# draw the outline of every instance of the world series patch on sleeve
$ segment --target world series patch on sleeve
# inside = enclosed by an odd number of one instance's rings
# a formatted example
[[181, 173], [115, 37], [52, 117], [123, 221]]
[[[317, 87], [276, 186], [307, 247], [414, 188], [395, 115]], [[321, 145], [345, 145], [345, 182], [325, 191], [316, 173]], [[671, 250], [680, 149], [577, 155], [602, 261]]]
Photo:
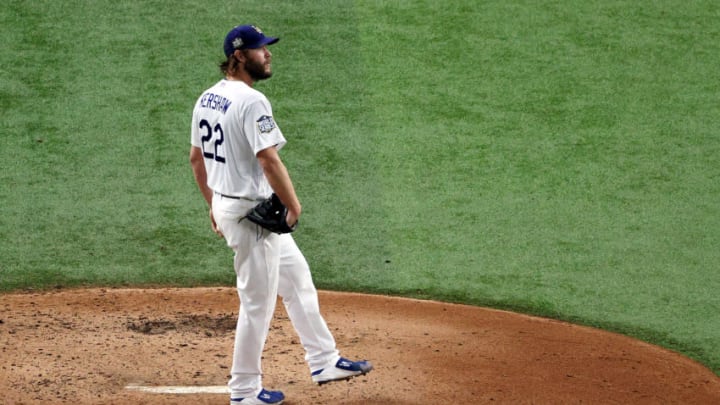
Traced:
[[272, 116], [263, 115], [256, 121], [259, 129], [261, 133], [268, 133], [275, 129], [277, 127], [274, 120]]

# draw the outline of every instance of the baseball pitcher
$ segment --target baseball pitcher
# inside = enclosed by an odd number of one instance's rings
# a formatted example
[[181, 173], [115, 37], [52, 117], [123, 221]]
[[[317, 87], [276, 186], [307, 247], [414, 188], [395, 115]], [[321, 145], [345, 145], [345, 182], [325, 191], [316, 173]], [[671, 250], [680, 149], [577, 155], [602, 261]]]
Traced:
[[195, 104], [192, 116], [190, 161], [196, 182], [210, 209], [210, 219], [213, 230], [224, 238], [227, 244], [234, 252], [234, 266], [240, 303], [229, 386], [231, 393], [231, 404], [280, 404], [284, 399], [283, 392], [266, 390], [262, 384], [261, 357], [278, 295], [282, 297], [287, 312], [305, 350], [310, 377], [318, 384], [347, 379], [368, 373], [373, 367], [368, 361], [351, 361], [340, 356], [334, 338], [320, 313], [317, 294], [307, 262], [291, 235], [298, 225], [302, 209], [287, 170], [278, 153], [287, 142], [274, 117], [270, 102], [262, 93], [253, 88], [254, 83], [272, 77], [272, 54], [268, 48], [280, 39], [267, 36], [254, 25], [241, 25], [230, 30], [224, 41], [225, 60], [219, 65], [224, 78], [202, 93]]

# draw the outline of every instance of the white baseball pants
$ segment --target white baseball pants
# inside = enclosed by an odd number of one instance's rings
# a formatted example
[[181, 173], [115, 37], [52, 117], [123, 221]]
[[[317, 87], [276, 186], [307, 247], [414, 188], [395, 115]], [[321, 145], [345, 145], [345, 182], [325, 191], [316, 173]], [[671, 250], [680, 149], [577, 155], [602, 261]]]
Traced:
[[262, 387], [261, 357], [275, 308], [278, 295], [282, 297], [285, 308], [306, 352], [305, 359], [311, 371], [320, 368], [339, 357], [335, 341], [319, 310], [317, 291], [313, 283], [309, 267], [306, 260], [290, 234], [279, 235], [268, 231], [243, 218], [246, 212], [255, 205], [255, 201], [228, 198], [215, 194], [212, 203], [213, 215], [229, 246], [235, 252], [234, 267], [237, 277], [237, 289], [240, 301], [240, 305], [235, 338], [231, 378], [228, 384], [233, 398], [256, 395]]

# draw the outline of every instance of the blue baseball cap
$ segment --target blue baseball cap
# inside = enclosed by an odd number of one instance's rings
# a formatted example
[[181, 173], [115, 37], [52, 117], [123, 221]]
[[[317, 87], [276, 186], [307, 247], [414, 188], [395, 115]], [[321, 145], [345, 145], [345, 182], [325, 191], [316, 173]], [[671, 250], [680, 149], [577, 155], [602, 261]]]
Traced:
[[236, 49], [255, 49], [278, 42], [280, 38], [265, 36], [261, 30], [255, 26], [251, 25], [241, 25], [233, 28], [226, 36], [224, 43], [224, 50], [226, 57], [231, 55]]

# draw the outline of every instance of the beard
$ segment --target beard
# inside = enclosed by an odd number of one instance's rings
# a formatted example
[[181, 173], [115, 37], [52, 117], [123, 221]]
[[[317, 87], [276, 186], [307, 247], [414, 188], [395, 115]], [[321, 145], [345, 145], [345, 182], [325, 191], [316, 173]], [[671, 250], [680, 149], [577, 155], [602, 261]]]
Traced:
[[245, 64], [245, 69], [250, 76], [254, 81], [258, 81], [270, 78], [272, 76], [272, 72], [268, 65], [267, 69], [266, 66], [254, 60], [248, 59]]

